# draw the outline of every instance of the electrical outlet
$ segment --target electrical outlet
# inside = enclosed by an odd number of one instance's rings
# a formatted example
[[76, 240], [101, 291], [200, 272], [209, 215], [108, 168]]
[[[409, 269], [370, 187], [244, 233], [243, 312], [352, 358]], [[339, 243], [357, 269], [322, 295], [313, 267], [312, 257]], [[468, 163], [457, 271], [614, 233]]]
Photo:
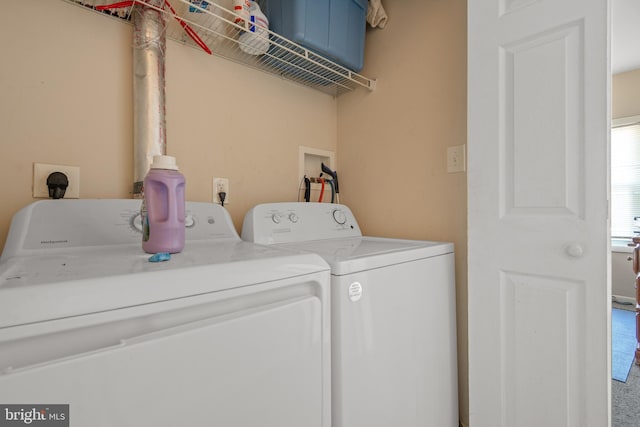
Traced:
[[463, 172], [466, 170], [465, 157], [465, 145], [459, 145], [457, 146], [452, 146], [447, 148], [447, 173]]
[[217, 178], [213, 177], [213, 199], [214, 203], [221, 204], [220, 198], [219, 197], [219, 193], [222, 192], [226, 193], [226, 196], [224, 200], [224, 204], [229, 204], [229, 182], [228, 178]]
[[76, 166], [55, 165], [49, 164], [33, 163], [33, 198], [49, 198], [49, 191], [47, 185], [47, 179], [50, 174], [54, 172], [63, 172], [67, 177], [69, 184], [65, 192], [64, 198], [79, 198], [80, 172], [80, 168]]

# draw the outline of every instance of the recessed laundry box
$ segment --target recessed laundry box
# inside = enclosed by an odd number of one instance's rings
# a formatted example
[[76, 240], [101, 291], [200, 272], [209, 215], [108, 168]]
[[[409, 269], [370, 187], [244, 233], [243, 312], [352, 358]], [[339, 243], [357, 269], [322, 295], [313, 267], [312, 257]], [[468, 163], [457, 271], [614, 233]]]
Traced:
[[269, 20], [271, 30], [354, 71], [359, 71], [363, 68], [366, 25], [367, 0], [266, 0], [264, 10]]

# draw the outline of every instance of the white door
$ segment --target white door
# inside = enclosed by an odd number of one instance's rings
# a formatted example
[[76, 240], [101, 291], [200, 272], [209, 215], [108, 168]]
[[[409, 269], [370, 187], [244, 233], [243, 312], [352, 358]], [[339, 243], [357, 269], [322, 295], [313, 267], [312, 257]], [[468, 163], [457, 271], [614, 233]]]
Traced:
[[610, 316], [608, 196], [608, 137], [609, 129], [608, 0], [485, 0], [468, 2], [468, 98], [469, 356], [470, 427], [498, 427], [609, 426], [610, 380], [609, 334]]

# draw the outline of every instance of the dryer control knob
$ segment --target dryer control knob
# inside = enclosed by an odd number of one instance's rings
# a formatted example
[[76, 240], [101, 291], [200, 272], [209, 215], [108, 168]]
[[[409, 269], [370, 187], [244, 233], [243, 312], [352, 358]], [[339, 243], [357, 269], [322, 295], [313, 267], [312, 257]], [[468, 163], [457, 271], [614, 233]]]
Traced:
[[343, 225], [345, 224], [347, 219], [345, 214], [342, 210], [336, 209], [333, 212], [333, 217], [335, 221], [339, 224]]
[[297, 223], [299, 219], [299, 218], [296, 213], [292, 212], [293, 213], [290, 213], [288, 217], [291, 222], [293, 223]]
[[272, 214], [271, 218], [274, 223], [279, 224], [280, 222], [280, 215], [276, 213]]
[[142, 233], [143, 231], [143, 227], [141, 215], [140, 213], [136, 213], [130, 220], [130, 222], [132, 229], [138, 232]]

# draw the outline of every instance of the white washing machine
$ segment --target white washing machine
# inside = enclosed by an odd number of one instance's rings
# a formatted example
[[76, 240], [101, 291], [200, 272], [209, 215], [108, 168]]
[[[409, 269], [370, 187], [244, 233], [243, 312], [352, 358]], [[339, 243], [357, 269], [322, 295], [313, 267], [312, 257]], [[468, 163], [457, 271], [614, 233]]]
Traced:
[[448, 243], [363, 237], [357, 222], [349, 208], [343, 205], [316, 203], [276, 203], [255, 206], [245, 217], [242, 233], [243, 240], [294, 250], [320, 254], [331, 265], [332, 343], [332, 427], [458, 427], [457, 356], [455, 309], [454, 248], [452, 243]]
[[330, 427], [330, 268], [318, 255], [298, 254], [241, 241], [226, 210], [214, 204], [187, 203], [187, 237], [185, 250], [164, 262], [151, 262], [141, 248], [139, 230], [139, 200], [50, 200], [33, 203], [15, 215], [0, 262], [0, 405], [21, 404], [26, 414], [31, 405], [69, 404], [70, 425], [100, 427], [127, 426]]

